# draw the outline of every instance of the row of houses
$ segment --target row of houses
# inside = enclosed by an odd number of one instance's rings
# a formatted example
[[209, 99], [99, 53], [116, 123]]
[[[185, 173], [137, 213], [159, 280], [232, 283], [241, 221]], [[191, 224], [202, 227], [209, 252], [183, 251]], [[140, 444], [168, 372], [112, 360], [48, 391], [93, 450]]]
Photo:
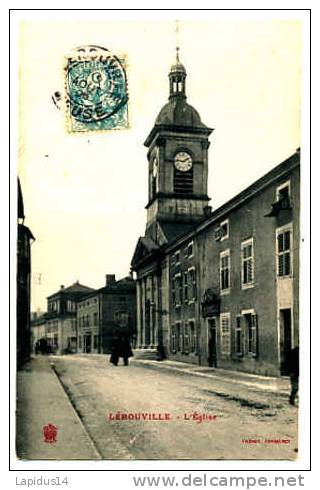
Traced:
[[148, 149], [149, 199], [147, 206], [147, 221], [145, 235], [139, 238], [131, 263], [137, 282], [137, 309], [138, 345], [141, 350], [157, 349], [163, 357], [190, 363], [276, 376], [287, 374], [288, 353], [299, 341], [299, 251], [300, 153], [299, 149], [268, 173], [213, 212], [207, 194], [209, 137], [213, 130], [203, 123], [198, 113], [186, 100], [186, 70], [178, 59], [169, 72], [169, 100], [161, 110], [145, 143]]
[[82, 352], [87, 353], [109, 353], [111, 349], [112, 339], [116, 332], [122, 332], [129, 336], [134, 345], [136, 334], [136, 288], [135, 281], [129, 276], [117, 281], [114, 274], [107, 274], [105, 286], [98, 289], [94, 289], [77, 282], [68, 287], [61, 286], [59, 290], [47, 298], [47, 312], [41, 315], [36, 315], [32, 321], [32, 330], [31, 344], [34, 349], [40, 339], [44, 339], [51, 352], [59, 354]]

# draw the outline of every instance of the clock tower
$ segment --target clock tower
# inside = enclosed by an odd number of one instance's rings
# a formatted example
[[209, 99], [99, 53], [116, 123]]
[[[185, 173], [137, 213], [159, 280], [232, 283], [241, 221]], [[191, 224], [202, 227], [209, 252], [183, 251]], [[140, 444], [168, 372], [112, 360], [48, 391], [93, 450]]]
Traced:
[[198, 113], [186, 100], [186, 70], [179, 58], [179, 48], [177, 48], [176, 62], [171, 68], [169, 74], [169, 100], [161, 110], [150, 133], [145, 141], [145, 145], [148, 149], [149, 194], [148, 192], [146, 236], [152, 239], [156, 244], [161, 245], [187, 232], [197, 222], [204, 219], [209, 200], [207, 193], [209, 136], [213, 130], [203, 124]]

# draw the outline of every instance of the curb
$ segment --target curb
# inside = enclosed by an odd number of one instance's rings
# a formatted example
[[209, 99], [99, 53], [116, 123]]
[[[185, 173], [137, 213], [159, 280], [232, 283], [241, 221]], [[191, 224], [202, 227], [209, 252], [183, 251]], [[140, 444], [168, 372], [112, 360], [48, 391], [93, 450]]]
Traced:
[[57, 370], [56, 369], [55, 364], [51, 361], [49, 362], [50, 366], [50, 367], [56, 378], [59, 384], [66, 399], [67, 399], [73, 410], [75, 417], [81, 426], [87, 437], [91, 447], [97, 458], [97, 460], [103, 460], [103, 456], [100, 453], [89, 433], [86, 428], [76, 407], [72, 400], [69, 396], [67, 391], [61, 379]]
[[[228, 383], [240, 385], [245, 388], [251, 385], [254, 389], [254, 385], [248, 382], [241, 380], [234, 380], [229, 378], [225, 378], [220, 376], [216, 376], [208, 373], [203, 373], [173, 366], [170, 366], [162, 364], [161, 361], [152, 361], [152, 363], [148, 360], [136, 359], [132, 364], [140, 364], [148, 367], [152, 369], [160, 371], [166, 370], [176, 372], [186, 376], [191, 375], [209, 379], [213, 379], [227, 382]], [[259, 391], [263, 392], [272, 393], [277, 396], [289, 397], [288, 392], [282, 390], [278, 390], [275, 394], [271, 388], [259, 387]], [[227, 397], [231, 399], [236, 399], [228, 393], [222, 392], [213, 392], [220, 396]], [[248, 399], [243, 399], [239, 397], [237, 400], [241, 402], [242, 400], [245, 404], [246, 400], [250, 403], [256, 403]], [[270, 405], [268, 405], [263, 408], [270, 408]]]

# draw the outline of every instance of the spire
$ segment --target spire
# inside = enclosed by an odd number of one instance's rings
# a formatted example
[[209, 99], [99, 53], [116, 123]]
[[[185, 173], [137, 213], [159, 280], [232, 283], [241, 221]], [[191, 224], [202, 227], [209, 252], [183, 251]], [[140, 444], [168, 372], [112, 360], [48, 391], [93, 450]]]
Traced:
[[176, 97], [180, 97], [186, 98], [185, 91], [185, 80], [187, 75], [186, 70], [183, 64], [181, 63], [179, 55], [180, 47], [176, 45], [176, 62], [172, 65], [169, 74], [170, 95], [169, 98]]
[[176, 64], [180, 64], [179, 54], [179, 50], [180, 50], [179, 46], [176, 46]]

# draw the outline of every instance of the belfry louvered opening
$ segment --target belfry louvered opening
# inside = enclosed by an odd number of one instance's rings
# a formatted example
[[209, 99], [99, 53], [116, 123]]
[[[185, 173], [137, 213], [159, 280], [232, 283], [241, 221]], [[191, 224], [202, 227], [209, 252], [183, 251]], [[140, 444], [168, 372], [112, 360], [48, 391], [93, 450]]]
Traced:
[[174, 169], [174, 192], [178, 194], [192, 194], [193, 192], [193, 167], [189, 170], [184, 172], [182, 172], [176, 169]]

